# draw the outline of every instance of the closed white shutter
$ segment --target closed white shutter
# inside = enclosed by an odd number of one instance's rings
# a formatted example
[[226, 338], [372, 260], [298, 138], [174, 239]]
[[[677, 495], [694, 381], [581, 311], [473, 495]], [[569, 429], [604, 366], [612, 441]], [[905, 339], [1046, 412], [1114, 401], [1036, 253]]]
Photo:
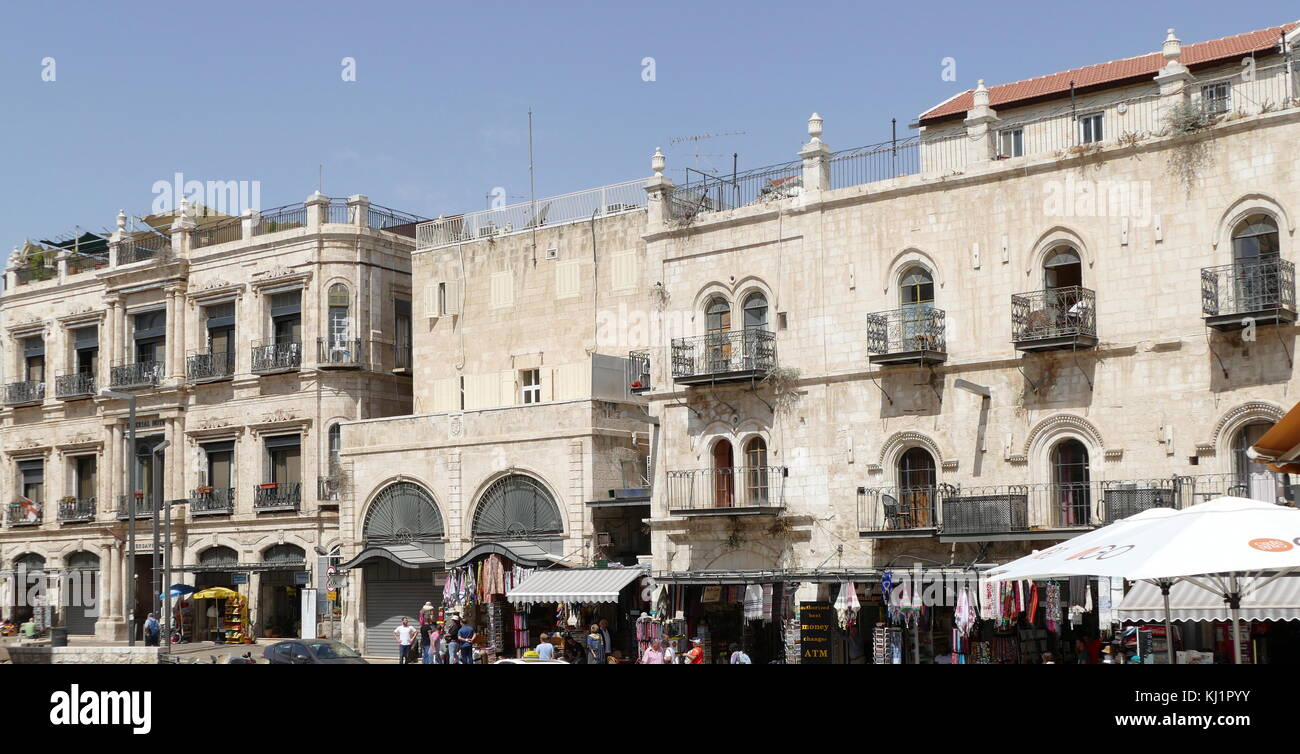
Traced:
[[512, 275], [509, 271], [492, 273], [490, 280], [490, 306], [495, 309], [513, 306], [513, 300], [514, 288]]
[[631, 290], [636, 288], [638, 276], [638, 260], [635, 251], [619, 252], [611, 256], [612, 277], [611, 286], [612, 290], [619, 291]]
[[428, 287], [425, 292], [426, 296], [425, 309], [426, 317], [433, 318], [439, 317], [442, 313], [439, 304], [439, 291], [441, 284], [436, 282]]
[[554, 400], [558, 401], [582, 399], [590, 395], [590, 368], [588, 362], [580, 362], [572, 364], [567, 364], [555, 368]]
[[555, 400], [554, 395], [555, 377], [553, 368], [540, 368], [539, 373], [541, 388], [541, 398], [542, 402], [550, 402]]
[[505, 371], [500, 373], [500, 385], [497, 405], [504, 406], [516, 405], [522, 403], [518, 385], [516, 383], [516, 373], [512, 371]]
[[449, 316], [462, 314], [462, 297], [464, 285], [464, 280], [450, 280], [445, 282], [445, 292], [443, 296], [442, 307], [443, 305], [442, 314]]
[[436, 379], [433, 386], [433, 402], [432, 411], [436, 412], [457, 410], [460, 408], [459, 401], [459, 378], [455, 377]]
[[556, 282], [556, 299], [562, 299], [580, 296], [580, 286], [581, 260], [570, 260], [555, 264]]

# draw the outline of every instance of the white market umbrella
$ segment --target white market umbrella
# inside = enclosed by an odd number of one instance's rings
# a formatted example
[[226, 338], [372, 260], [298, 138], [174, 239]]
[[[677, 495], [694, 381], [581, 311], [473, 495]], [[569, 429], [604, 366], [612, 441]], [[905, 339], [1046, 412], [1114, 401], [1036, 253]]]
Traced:
[[1166, 607], [1167, 646], [1171, 663], [1173, 659], [1172, 633], [1169, 629], [1169, 587], [1181, 580], [1220, 596], [1228, 603], [1233, 624], [1235, 662], [1241, 663], [1239, 600], [1300, 567], [1300, 510], [1244, 498], [1224, 497], [1184, 509], [1152, 509], [989, 571], [986, 576], [992, 580], [1028, 580], [1090, 575], [1147, 581], [1161, 588]]

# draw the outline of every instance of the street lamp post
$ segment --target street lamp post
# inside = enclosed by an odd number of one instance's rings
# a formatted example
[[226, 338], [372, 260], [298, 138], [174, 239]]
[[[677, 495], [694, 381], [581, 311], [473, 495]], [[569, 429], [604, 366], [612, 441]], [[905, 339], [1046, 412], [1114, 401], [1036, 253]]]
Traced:
[[164, 505], [163, 474], [162, 453], [170, 444], [170, 440], [164, 440], [153, 448], [151, 494], [153, 504], [152, 529], [153, 540], [152, 569], [152, 588], [151, 603], [155, 612], [166, 625], [170, 615], [163, 613], [163, 598], [160, 588], [169, 588], [169, 584], [162, 584], [163, 575], [162, 570], [164, 555], [160, 548], [160, 531], [162, 510]]
[[[135, 578], [135, 531], [136, 509], [135, 498], [136, 476], [135, 457], [137, 448], [136, 433], [136, 398], [134, 394], [118, 392], [110, 390], [102, 390], [99, 395], [104, 398], [127, 400], [129, 405], [129, 447], [127, 464], [128, 468], [128, 514], [127, 545], [128, 552], [127, 563], [126, 590], [136, 591]], [[128, 645], [135, 647], [135, 637], [134, 594], [124, 595], [131, 600], [128, 610]]]

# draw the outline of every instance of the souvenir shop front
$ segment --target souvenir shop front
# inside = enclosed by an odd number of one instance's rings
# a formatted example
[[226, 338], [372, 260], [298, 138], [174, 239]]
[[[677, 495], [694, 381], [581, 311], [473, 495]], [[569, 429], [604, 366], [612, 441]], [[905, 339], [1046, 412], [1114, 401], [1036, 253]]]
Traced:
[[669, 640], [680, 658], [691, 648], [690, 639], [699, 638], [704, 652], [704, 664], [726, 664], [729, 660], [733, 645], [739, 645], [749, 656], [753, 664], [798, 661], [787, 657], [787, 621], [782, 619], [793, 614], [788, 601], [798, 587], [772, 575], [760, 573], [719, 575], [685, 572], [656, 575], [652, 625], [641, 628], [639, 634]]
[[[1243, 597], [1239, 611], [1243, 664], [1300, 664], [1300, 574], [1291, 574], [1273, 580]], [[1236, 658], [1229, 613], [1220, 596], [1181, 581], [1170, 589], [1170, 617], [1175, 637], [1175, 662], [1182, 664], [1232, 664]], [[1164, 599], [1158, 587], [1146, 582], [1134, 582], [1116, 612], [1127, 627], [1123, 645], [1125, 660], [1154, 664], [1167, 664], [1169, 656], [1157, 637], [1155, 646], [1145, 652], [1139, 637], [1148, 632], [1163, 638], [1165, 615]]]
[[537, 570], [508, 592], [507, 600], [514, 608], [521, 639], [525, 630], [528, 638], [525, 644], [516, 643], [516, 648], [528, 649], [540, 642], [541, 633], [547, 633], [556, 650], [556, 657], [573, 662], [583, 662], [587, 659], [582, 650], [591, 626], [607, 620], [610, 648], [611, 664], [634, 661], [647, 637], [643, 623], [648, 619], [649, 595], [645, 580], [649, 572], [644, 566]]
[[514, 606], [506, 595], [533, 574], [547, 568], [562, 569], [556, 557], [544, 544], [530, 541], [500, 541], [479, 543], [461, 557], [448, 563], [441, 595], [441, 617], [453, 612], [460, 615], [463, 623], [473, 626], [479, 635], [476, 644], [484, 662], [490, 663], [501, 657], [517, 657], [532, 647], [540, 633], [539, 627], [553, 628], [555, 624], [555, 606], [538, 604]]

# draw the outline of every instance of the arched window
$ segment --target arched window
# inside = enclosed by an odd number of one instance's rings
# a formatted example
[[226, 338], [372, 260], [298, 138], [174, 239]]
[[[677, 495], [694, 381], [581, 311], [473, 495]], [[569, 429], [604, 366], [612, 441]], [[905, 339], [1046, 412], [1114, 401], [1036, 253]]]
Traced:
[[1234, 260], [1240, 262], [1262, 261], [1268, 258], [1276, 258], [1280, 252], [1278, 226], [1271, 216], [1263, 214], [1256, 214], [1248, 217], [1235, 227], [1232, 234]]
[[329, 471], [333, 474], [339, 470], [341, 459], [341, 429], [340, 424], [336, 423], [329, 427], [327, 434]]
[[731, 310], [730, 303], [723, 296], [715, 296], [708, 301], [705, 307], [706, 321], [706, 331], [711, 334], [728, 332], [731, 328]]
[[741, 506], [760, 506], [765, 505], [769, 502], [768, 451], [766, 441], [761, 437], [753, 437], [745, 444], [745, 474], [746, 484], [745, 489], [746, 499]]
[[46, 558], [36, 553], [27, 553], [15, 558], [14, 563], [15, 570], [25, 570], [29, 573], [40, 571], [44, 571], [46, 566]]
[[713, 507], [732, 507], [734, 500], [734, 463], [733, 448], [731, 442], [725, 439], [719, 439], [712, 447]]
[[473, 538], [528, 539], [541, 537], [546, 538], [563, 533], [561, 511], [547, 489], [533, 477], [513, 473], [496, 481], [482, 494], [476, 508], [472, 529]]
[[286, 543], [272, 546], [263, 551], [262, 560], [267, 563], [305, 563], [306, 559], [305, 550], [296, 545]]
[[909, 529], [932, 527], [936, 519], [934, 513], [937, 482], [936, 465], [931, 453], [917, 446], [905, 451], [899, 458], [897, 467], [899, 495], [896, 512], [886, 511], [887, 517], [893, 519], [890, 523], [890, 528]]
[[729, 367], [732, 349], [730, 336], [731, 322], [731, 309], [729, 301], [721, 296], [715, 296], [708, 301], [705, 308], [707, 333], [705, 347], [708, 373], [717, 373], [727, 371]]
[[437, 541], [444, 537], [444, 524], [433, 498], [422, 486], [409, 482], [397, 482], [383, 489], [376, 497], [366, 514], [363, 525], [363, 538], [367, 544], [387, 544]]
[[1058, 443], [1051, 452], [1052, 477], [1055, 506], [1052, 512], [1057, 518], [1051, 524], [1057, 527], [1085, 526], [1091, 524], [1090, 493], [1090, 473], [1088, 451], [1082, 442], [1071, 438]]
[[92, 552], [84, 551], [77, 551], [64, 558], [66, 568], [72, 570], [98, 570], [100, 567], [100, 557]]
[[1048, 255], [1044, 263], [1044, 276], [1045, 288], [1049, 290], [1078, 286], [1082, 286], [1082, 267], [1078, 252], [1070, 246], [1062, 245], [1054, 248]]
[[329, 343], [331, 351], [348, 348], [352, 330], [350, 319], [350, 300], [348, 288], [342, 283], [336, 283], [328, 290], [328, 331]]
[[1277, 497], [1274, 476], [1264, 464], [1255, 463], [1248, 457], [1247, 452], [1273, 425], [1269, 422], [1254, 422], [1241, 427], [1232, 438], [1232, 456], [1233, 476], [1232, 485], [1226, 492], [1231, 495], [1269, 502], [1274, 502]]
[[199, 554], [198, 559], [200, 565], [206, 567], [236, 566], [239, 561], [238, 553], [234, 549], [224, 546], [213, 546], [204, 550]]
[[910, 306], [934, 304], [934, 285], [931, 273], [923, 267], [913, 266], [906, 269], [900, 277], [899, 288], [900, 306], [905, 308]]
[[744, 325], [744, 330], [768, 330], [768, 304], [766, 296], [761, 292], [753, 292], [745, 299], [743, 307]]

